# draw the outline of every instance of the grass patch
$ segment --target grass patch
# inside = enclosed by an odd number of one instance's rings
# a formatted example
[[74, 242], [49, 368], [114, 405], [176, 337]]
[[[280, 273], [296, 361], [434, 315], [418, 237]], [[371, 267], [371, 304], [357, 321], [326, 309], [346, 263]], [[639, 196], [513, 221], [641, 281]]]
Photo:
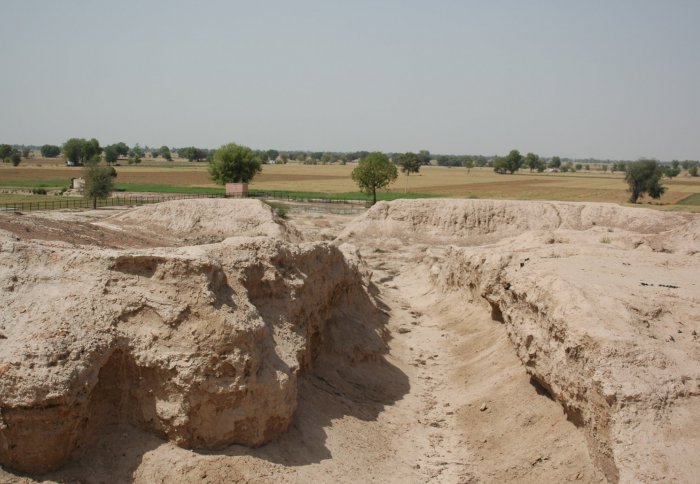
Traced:
[[678, 202], [678, 205], [683, 205], [700, 206], [700, 193], [694, 193], [696, 194], [691, 194], [691, 195]]
[[116, 183], [114, 186], [116, 191], [140, 192], [155, 193], [193, 194], [222, 195], [224, 191], [223, 187], [199, 187], [183, 186], [160, 184], [121, 183]]
[[2, 181], [0, 181], [0, 186], [16, 188], [52, 188], [57, 189], [66, 187], [70, 185], [70, 180], [64, 179], [33, 180]]
[[[262, 197], [266, 196], [282, 198], [299, 199], [345, 200], [355, 200], [366, 201], [371, 200], [371, 196], [361, 192], [333, 193], [314, 192], [306, 191], [250, 190], [249, 195], [256, 197]], [[388, 201], [407, 198], [413, 199], [428, 198], [436, 197], [438, 195], [413, 193], [379, 192], [377, 195], [377, 201]]]

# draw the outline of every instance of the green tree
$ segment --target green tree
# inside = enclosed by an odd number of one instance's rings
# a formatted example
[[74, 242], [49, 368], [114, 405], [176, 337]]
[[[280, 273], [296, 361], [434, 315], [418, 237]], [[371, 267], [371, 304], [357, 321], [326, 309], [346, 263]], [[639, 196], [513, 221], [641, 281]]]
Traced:
[[14, 149], [12, 153], [9, 157], [9, 161], [13, 166], [17, 166], [21, 163], [21, 159], [22, 159], [19, 151]]
[[320, 160], [323, 165], [333, 162], [333, 155], [329, 152], [324, 152], [321, 156]]
[[106, 162], [111, 165], [112, 164], [116, 163], [118, 159], [118, 154], [117, 149], [114, 145], [110, 145], [104, 148], [104, 157]]
[[570, 171], [573, 172], [575, 171], [575, 167], [573, 163], [569, 161], [569, 162], [564, 163], [560, 166], [560, 170], [562, 173], [566, 173]]
[[83, 197], [93, 200], [93, 209], [97, 208], [97, 198], [103, 199], [108, 197], [113, 190], [113, 180], [117, 175], [116, 170], [112, 167], [101, 164], [95, 157], [87, 162], [83, 171], [83, 176], [85, 183], [83, 189]]
[[61, 152], [60, 147], [59, 147], [55, 145], [51, 145], [45, 144], [40, 148], [40, 152], [43, 158], [52, 158], [57, 157], [60, 153]]
[[512, 174], [519, 170], [522, 165], [523, 161], [523, 157], [518, 150], [511, 150], [509, 154], [504, 158], [499, 159], [498, 168], [496, 167], [496, 163], [494, 163], [494, 169], [497, 173], [504, 174], [506, 171]]
[[530, 172], [533, 172], [533, 170], [537, 169], [540, 162], [540, 159], [539, 155], [530, 152], [526, 154], [525, 160], [525, 164], [530, 170]]
[[671, 163], [672, 168], [679, 168], [680, 162], [677, 160], [673, 160]]
[[692, 165], [688, 170], [689, 175], [693, 177], [697, 177], [698, 175], [698, 166], [696, 165]]
[[499, 157], [494, 160], [493, 165], [494, 171], [499, 174], [504, 174], [506, 173], [508, 169], [508, 165], [505, 159], [506, 158]]
[[279, 157], [280, 161], [284, 164], [287, 164], [289, 159], [289, 157], [287, 153], [280, 153]]
[[82, 138], [71, 138], [64, 143], [63, 148], [64, 157], [68, 160], [69, 164], [76, 165], [81, 165], [98, 158], [102, 151], [100, 147], [99, 142], [95, 139], [86, 140]]
[[662, 165], [661, 168], [663, 175], [668, 178], [671, 179], [679, 175], [681, 171], [679, 167], [674, 167], [671, 165]]
[[201, 161], [206, 159], [208, 155], [208, 150], [194, 147], [193, 145], [189, 147], [181, 148], [178, 150], [178, 154], [180, 157], [188, 159], [188, 161], [192, 162], [196, 162]]
[[22, 156], [24, 159], [28, 159], [31, 155], [31, 149], [28, 147], [23, 147], [21, 151], [22, 155]]
[[662, 170], [657, 161], [652, 159], [641, 159], [641, 160], [627, 164], [625, 175], [625, 180], [629, 186], [628, 191], [631, 193], [630, 198], [630, 203], [637, 203], [637, 200], [647, 194], [655, 199], [659, 199], [667, 189], [661, 184]]
[[140, 164], [145, 153], [144, 152], [143, 147], [142, 149], [138, 143], [128, 151], [128, 164], [131, 165], [136, 164]]
[[63, 148], [63, 152], [64, 156], [69, 164], [77, 165], [81, 163], [81, 159], [83, 158], [83, 145], [84, 139], [72, 138], [64, 142]]
[[395, 181], [398, 175], [396, 166], [390, 162], [389, 158], [384, 154], [380, 152], [376, 152], [370, 154], [361, 160], [356, 168], [354, 168], [351, 174], [352, 178], [362, 191], [372, 195], [372, 204], [376, 204], [376, 191], [385, 187]]
[[559, 156], [553, 156], [549, 162], [548, 166], [551, 168], [560, 168], [561, 164], [561, 160]]
[[268, 149], [266, 153], [269, 160], [273, 161], [277, 159], [279, 155], [279, 151], [278, 151], [274, 149]]
[[164, 159], [168, 161], [172, 161], [172, 155], [170, 149], [166, 146], [162, 146], [159, 151], [161, 155]]
[[93, 138], [85, 143], [84, 153], [85, 157], [84, 161], [91, 160], [98, 157], [102, 153], [102, 149], [97, 139]]
[[10, 163], [14, 166], [18, 166], [21, 162], [22, 159], [20, 151], [7, 144], [2, 144], [0, 147], [0, 160], [5, 163]]
[[427, 150], [420, 150], [418, 154], [421, 164], [426, 165], [430, 164], [431, 158], [430, 152]]
[[130, 149], [128, 145], [127, 145], [123, 142], [119, 142], [114, 145], [118, 154], [119, 157], [125, 157], [129, 156]]
[[151, 148], [150, 153], [152, 158], [158, 158], [160, 155], [161, 154], [159, 149], [157, 148]]
[[262, 164], [259, 156], [249, 148], [234, 143], [230, 143], [219, 148], [214, 154], [213, 159], [209, 166], [209, 173], [212, 179], [218, 184], [233, 183], [248, 183], [254, 178], [256, 174], [262, 171]]
[[475, 164], [474, 160], [470, 158], [468, 158], [464, 160], [463, 164], [465, 168], [466, 168], [468, 173], [470, 173], [470, 170], [474, 168]]
[[400, 167], [402, 172], [406, 174], [405, 193], [407, 193], [407, 189], [408, 179], [411, 173], [419, 173], [421, 165], [421, 161], [417, 154], [410, 152], [402, 154], [398, 157], [398, 163]]
[[8, 144], [0, 144], [0, 160], [5, 161], [13, 152], [14, 151], [12, 146]]
[[143, 158], [144, 154], [144, 152], [143, 147], [142, 149], [138, 143], [129, 151], [129, 156], [136, 158]]

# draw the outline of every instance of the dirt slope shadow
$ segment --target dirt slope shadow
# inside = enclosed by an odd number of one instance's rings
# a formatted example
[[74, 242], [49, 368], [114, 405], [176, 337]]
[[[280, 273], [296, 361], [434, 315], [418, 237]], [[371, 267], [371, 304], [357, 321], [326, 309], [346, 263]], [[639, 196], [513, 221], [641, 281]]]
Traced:
[[246, 456], [285, 466], [303, 466], [334, 458], [326, 445], [327, 429], [333, 425], [333, 421], [347, 417], [369, 422], [375, 421], [383, 410], [407, 394], [410, 389], [408, 378], [401, 370], [386, 360], [388, 334], [386, 330], [387, 316], [380, 311], [368, 318], [361, 305], [349, 305], [350, 300], [357, 302], [356, 296], [343, 294], [347, 301], [336, 300], [337, 305], [323, 335], [316, 336], [324, 341], [316, 347], [324, 349], [315, 355], [309, 369], [301, 376], [299, 386], [299, 405], [289, 428], [277, 441], [256, 449], [235, 445], [218, 452], [200, 452], [204, 456]]
[[[385, 310], [377, 310], [377, 301], [371, 300], [369, 294], [359, 287], [353, 287], [334, 300], [334, 308], [324, 331], [313, 333], [311, 339], [316, 340], [309, 346], [317, 349], [311, 356], [309, 368], [301, 375], [299, 387], [299, 405], [288, 431], [275, 442], [256, 449], [236, 445], [219, 452], [203, 452], [204, 455], [251, 456], [286, 466], [300, 466], [314, 464], [333, 457], [325, 444], [327, 436], [325, 429], [332, 425], [334, 420], [349, 417], [368, 422], [375, 421], [385, 408], [392, 405], [410, 391], [408, 376], [385, 358], [390, 337], [386, 327], [389, 318]], [[262, 313], [277, 314], [274, 304], [268, 299], [258, 297], [251, 299]]]
[[[409, 391], [408, 377], [386, 359], [388, 348], [387, 316], [361, 281], [361, 267], [349, 249], [345, 256], [334, 246], [310, 244], [299, 247], [258, 239], [217, 244], [177, 255], [160, 251], [134, 254], [109, 254], [103, 259], [90, 252], [75, 268], [83, 274], [108, 270], [109, 277], [101, 307], [114, 308], [114, 314], [84, 314], [82, 327], [109, 322], [101, 331], [114, 336], [101, 350], [93, 383], [80, 406], [73, 434], [77, 443], [64, 469], [41, 476], [46, 479], [64, 481], [151, 481], [150, 476], [133, 477], [136, 472], [156, 472], [161, 477], [185, 470], [174, 467], [176, 471], [142, 463], [155, 453], [189, 456], [181, 464], [226, 460], [227, 474], [241, 459], [258, 459], [250, 473], [264, 465], [295, 466], [318, 463], [333, 456], [325, 445], [327, 428], [337, 419], [349, 418], [370, 422]], [[278, 438], [269, 445], [254, 449], [225, 442], [232, 421], [234, 430], [257, 446]], [[118, 299], [112, 298], [110, 288], [123, 282], [130, 289], [118, 291]], [[0, 480], [19, 476], [0, 473]], [[260, 414], [265, 418], [263, 426], [256, 426]], [[286, 419], [275, 427], [275, 416]], [[131, 291], [139, 296], [131, 304]], [[267, 436], [271, 427], [276, 435]]]

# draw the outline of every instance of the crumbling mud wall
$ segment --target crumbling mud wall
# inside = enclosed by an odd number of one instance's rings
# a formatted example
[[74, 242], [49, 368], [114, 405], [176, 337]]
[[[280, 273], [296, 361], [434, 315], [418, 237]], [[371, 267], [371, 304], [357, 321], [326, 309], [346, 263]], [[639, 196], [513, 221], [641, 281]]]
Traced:
[[[351, 240], [358, 237], [394, 237], [405, 242], [438, 245], [450, 244], [464, 246], [470, 246], [495, 242], [504, 238], [535, 230], [552, 230], [561, 229], [586, 230], [597, 227], [603, 227], [624, 230], [636, 234], [656, 234], [693, 223], [698, 218], [691, 214], [660, 213], [656, 211], [627, 208], [607, 203], [585, 203], [565, 202], [490, 200], [469, 199], [465, 200], [424, 199], [420, 200], [399, 200], [392, 202], [379, 202], [371, 210], [348, 225], [338, 240]], [[696, 224], [695, 233], [699, 234]]]
[[[258, 447], [284, 433], [296, 408], [298, 378], [332, 342], [328, 328], [337, 312], [348, 305], [366, 321], [376, 321], [381, 315], [366, 290], [368, 281], [352, 248], [320, 243], [296, 245], [269, 237], [235, 237], [216, 244], [172, 249], [110, 250], [97, 247], [76, 247], [63, 243], [22, 241], [8, 233], [0, 233], [0, 410], [0, 464], [35, 474], [55, 469], [90, 444], [105, 425], [124, 421], [188, 448], [218, 448], [235, 443]], [[380, 340], [374, 349], [378, 352], [387, 350]]]

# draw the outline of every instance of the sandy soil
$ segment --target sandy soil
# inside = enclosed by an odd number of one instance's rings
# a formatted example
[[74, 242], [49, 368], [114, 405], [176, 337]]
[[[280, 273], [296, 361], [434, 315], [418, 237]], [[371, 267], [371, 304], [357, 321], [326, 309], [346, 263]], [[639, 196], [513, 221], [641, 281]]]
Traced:
[[[218, 452], [192, 452], [124, 424], [110, 427], [95, 446], [59, 471], [41, 477], [46, 482], [502, 482], [565, 481], [600, 482], [603, 476], [592, 467], [583, 436], [566, 418], [560, 406], [532, 383], [512, 350], [504, 329], [494, 324], [485, 309], [451, 297], [446, 300], [436, 293], [427, 278], [418, 277], [411, 269], [422, 256], [424, 246], [387, 249], [385, 242], [363, 242], [361, 252], [372, 270], [388, 320], [387, 327], [392, 337], [383, 370], [361, 375], [350, 385], [341, 375], [321, 367], [303, 378], [299, 406], [290, 429], [281, 439], [256, 450], [235, 445]], [[108, 223], [92, 224], [114, 214], [98, 212], [52, 214], [51, 218], [78, 221], [78, 230], [60, 232], [51, 221], [36, 224], [41, 215], [5, 217], [3, 228], [9, 228], [20, 237], [117, 247], [154, 246], [168, 239], [149, 233], [149, 239], [126, 239]], [[308, 240], [333, 239], [354, 216], [294, 212], [290, 220]], [[0, 470], [2, 482], [34, 482], [30, 478]]]
[[[42, 476], [26, 476], [0, 468], [0, 482], [285, 482], [432, 482], [459, 483], [496, 482], [605, 482], [607, 478], [591, 456], [585, 432], [568, 418], [560, 402], [527, 370], [514, 347], [514, 338], [508, 326], [495, 321], [488, 300], [471, 297], [464, 292], [442, 290], [425, 266], [426, 254], [439, 255], [450, 243], [436, 244], [436, 233], [420, 232], [409, 242], [391, 236], [393, 227], [387, 224], [387, 233], [373, 237], [367, 221], [358, 223], [353, 215], [293, 211], [288, 214], [289, 235], [309, 241], [348, 239], [348, 224], [363, 260], [372, 273], [378, 304], [386, 316], [389, 352], [380, 361], [343, 370], [337, 369], [333, 355], [321, 355], [315, 367], [301, 377], [298, 406], [289, 429], [280, 439], [256, 449], [235, 445], [216, 451], [191, 451], [124, 424], [110, 425], [95, 444], [58, 471]], [[137, 237], [126, 237], [118, 224], [129, 222], [128, 214], [115, 216], [115, 211], [80, 212], [25, 215], [1, 214], [0, 227], [23, 239], [35, 239], [119, 248], [181, 245], [169, 226], [159, 233], [156, 222], [161, 214], [155, 211], [149, 231]], [[611, 237], [612, 246], [638, 248], [637, 240], [593, 227], [588, 238]], [[662, 247], [651, 234], [643, 243], [657, 252], [688, 249], [687, 234], [681, 234], [670, 246]], [[76, 228], [68, 232], [62, 230], [60, 221], [71, 220]], [[537, 229], [549, 230], [544, 219], [536, 219]], [[646, 231], [647, 221], [641, 216], [635, 223]], [[518, 234], [527, 228], [514, 227]]]

